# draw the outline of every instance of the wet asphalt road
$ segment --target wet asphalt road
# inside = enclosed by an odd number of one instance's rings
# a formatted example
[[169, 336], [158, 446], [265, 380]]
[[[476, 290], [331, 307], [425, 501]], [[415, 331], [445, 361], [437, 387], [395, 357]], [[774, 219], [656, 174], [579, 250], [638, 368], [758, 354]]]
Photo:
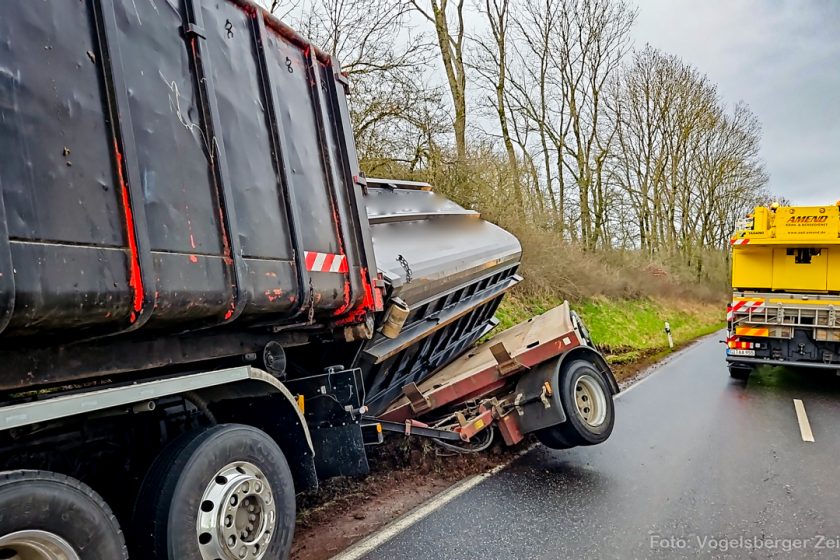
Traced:
[[[378, 548], [364, 558], [443, 560], [465, 559], [654, 558], [840, 558], [840, 379], [824, 374], [810, 375], [778, 369], [762, 369], [745, 384], [729, 380], [718, 335], [708, 338], [680, 354], [618, 399], [616, 427], [611, 439], [599, 446], [555, 452], [539, 446], [505, 470], [445, 505]], [[803, 442], [792, 399], [802, 399], [816, 442]]]

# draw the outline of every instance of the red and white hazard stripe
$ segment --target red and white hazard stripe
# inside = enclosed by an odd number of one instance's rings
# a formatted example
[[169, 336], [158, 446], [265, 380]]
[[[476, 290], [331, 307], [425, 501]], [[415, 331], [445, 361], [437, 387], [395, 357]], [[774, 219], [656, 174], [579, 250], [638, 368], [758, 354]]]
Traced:
[[346, 255], [327, 253], [305, 251], [305, 260], [307, 272], [316, 272], [347, 273], [348, 267]]
[[755, 349], [755, 344], [752, 342], [741, 341], [738, 337], [729, 337], [727, 340], [727, 344], [728, 348], [732, 349], [745, 350], [750, 350]]
[[752, 311], [757, 311], [762, 310], [765, 304], [765, 300], [761, 299], [745, 299], [732, 302], [727, 308], [727, 321], [732, 322], [736, 313], [746, 314]]
[[731, 245], [743, 245], [751, 243], [749, 238], [741, 238], [739, 239], [731, 239], [730, 241]]

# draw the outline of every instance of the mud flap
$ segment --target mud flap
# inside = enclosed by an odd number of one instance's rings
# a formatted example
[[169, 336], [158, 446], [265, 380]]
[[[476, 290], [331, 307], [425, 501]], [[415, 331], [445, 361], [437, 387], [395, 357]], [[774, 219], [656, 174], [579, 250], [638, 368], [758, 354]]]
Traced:
[[358, 422], [344, 426], [327, 427], [312, 430], [313, 444], [315, 448], [315, 463], [318, 476], [322, 479], [340, 476], [362, 476], [369, 473], [369, 466], [367, 460], [362, 429]]
[[298, 399], [298, 404], [303, 410], [312, 439], [315, 452], [315, 464], [318, 477], [322, 479], [338, 476], [359, 476], [368, 474], [369, 470], [361, 424], [363, 409], [361, 369], [343, 369], [340, 365], [326, 370], [324, 374], [288, 381], [286, 385]]
[[567, 418], [562, 406], [558, 392], [560, 385], [559, 377], [562, 358], [556, 358], [541, 364], [522, 376], [516, 387], [514, 404], [521, 433], [529, 433], [565, 422]]

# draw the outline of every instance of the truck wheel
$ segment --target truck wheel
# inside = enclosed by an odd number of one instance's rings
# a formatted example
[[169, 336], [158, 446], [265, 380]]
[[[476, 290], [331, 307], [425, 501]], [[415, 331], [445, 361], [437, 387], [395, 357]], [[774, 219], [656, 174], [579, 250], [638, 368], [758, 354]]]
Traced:
[[251, 426], [224, 424], [187, 433], [172, 442], [155, 461], [143, 483], [135, 510], [136, 554], [158, 560], [214, 560], [218, 559], [271, 560], [287, 558], [290, 552], [295, 520], [295, 494], [292, 475], [282, 451], [267, 434]]
[[564, 366], [560, 376], [560, 399], [567, 417], [566, 422], [540, 430], [536, 433], [538, 440], [549, 448], [564, 449], [582, 445], [595, 445], [603, 442], [611, 435], [614, 425], [614, 404], [611, 392], [601, 373], [590, 362], [583, 360], [576, 360]]
[[75, 479], [51, 472], [30, 470], [20, 470], [0, 473], [0, 559], [31, 560], [100, 560], [105, 559], [126, 560], [128, 555], [123, 536], [116, 518], [102, 498], [86, 485]]
[[728, 366], [730, 377], [737, 380], [746, 381], [752, 373], [753, 368], [748, 366], [732, 364]]

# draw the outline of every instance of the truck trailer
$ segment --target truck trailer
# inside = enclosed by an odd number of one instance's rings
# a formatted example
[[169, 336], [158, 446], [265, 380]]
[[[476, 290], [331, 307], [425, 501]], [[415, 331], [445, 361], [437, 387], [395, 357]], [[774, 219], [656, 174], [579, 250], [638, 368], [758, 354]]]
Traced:
[[749, 215], [747, 224], [731, 238], [733, 299], [728, 308], [727, 362], [732, 377], [745, 380], [754, 369], [762, 365], [770, 365], [840, 371], [840, 325], [837, 314], [840, 309], [840, 204], [821, 206], [783, 206], [775, 203], [768, 207], [758, 207]]
[[348, 114], [348, 83], [337, 61], [248, 0], [14, 0], [0, 5], [0, 558], [51, 560], [253, 560], [287, 558], [293, 537], [296, 493], [317, 488], [319, 479], [368, 472], [366, 449], [391, 432], [427, 438], [463, 453], [484, 450], [498, 433], [511, 446], [531, 435], [554, 449], [602, 443], [613, 431], [616, 382], [581, 320], [566, 304], [493, 337], [494, 315], [503, 295], [518, 284], [521, 246], [512, 234], [438, 194], [428, 183], [367, 178], [360, 169]]

